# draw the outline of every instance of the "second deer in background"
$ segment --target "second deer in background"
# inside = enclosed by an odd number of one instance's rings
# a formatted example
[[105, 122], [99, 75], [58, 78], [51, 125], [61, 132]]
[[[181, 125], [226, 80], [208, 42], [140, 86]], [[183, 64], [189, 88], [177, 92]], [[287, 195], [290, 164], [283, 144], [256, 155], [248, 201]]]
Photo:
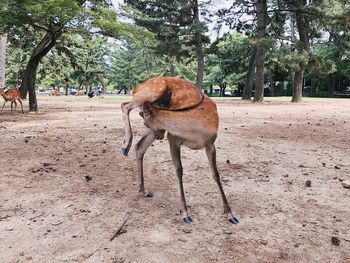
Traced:
[[18, 89], [16, 88], [12, 88], [6, 91], [5, 92], [3, 88], [0, 88], [0, 94], [3, 98], [4, 99], [4, 103], [2, 107], [1, 113], [0, 115], [4, 114], [3, 113], [3, 110], [6, 103], [6, 102], [11, 101], [11, 115], [13, 111], [13, 104], [15, 104], [15, 111], [17, 107], [17, 103], [16, 100], [18, 100], [21, 106], [22, 113], [24, 113], [21, 99], [20, 98], [20, 93]]

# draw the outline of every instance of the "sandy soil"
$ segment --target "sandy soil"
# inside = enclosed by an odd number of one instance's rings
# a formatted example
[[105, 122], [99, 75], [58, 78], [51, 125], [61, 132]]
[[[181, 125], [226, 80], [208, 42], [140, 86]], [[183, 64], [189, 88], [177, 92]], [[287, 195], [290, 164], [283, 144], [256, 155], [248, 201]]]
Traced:
[[[342, 187], [341, 181], [350, 177], [350, 102], [328, 103], [314, 102], [298, 104], [274, 103], [259, 105], [224, 100], [217, 102], [221, 121], [217, 143], [218, 165], [225, 191], [236, 216], [240, 219], [240, 224], [231, 226], [222, 213], [222, 204], [217, 187], [210, 174], [204, 151], [183, 150], [184, 182], [190, 214], [195, 222], [188, 225], [183, 223], [179, 215], [180, 200], [177, 182], [166, 140], [155, 142], [146, 155], [145, 166], [146, 189], [154, 193], [153, 199], [138, 196], [135, 158], [133, 149], [127, 158], [120, 154], [123, 131], [119, 101], [66, 97], [49, 98], [41, 97], [39, 103], [41, 113], [10, 116], [8, 109], [0, 119], [1, 144], [0, 211], [0, 262], [256, 262], [350, 262], [350, 190]], [[131, 114], [136, 142], [145, 130], [136, 111]], [[109, 240], [128, 216], [127, 221], [121, 233], [113, 241]], [[311, 188], [305, 185], [307, 180], [311, 180]]]

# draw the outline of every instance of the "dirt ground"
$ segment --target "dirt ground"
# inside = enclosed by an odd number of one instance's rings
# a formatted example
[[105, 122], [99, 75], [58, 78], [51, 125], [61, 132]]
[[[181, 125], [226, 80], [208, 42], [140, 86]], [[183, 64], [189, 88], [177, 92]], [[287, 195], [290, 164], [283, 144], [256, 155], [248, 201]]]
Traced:
[[[183, 148], [184, 182], [189, 210], [194, 222], [188, 225], [182, 222], [179, 214], [180, 200], [177, 180], [166, 140], [156, 141], [146, 154], [145, 165], [145, 187], [154, 193], [154, 198], [144, 198], [138, 194], [135, 157], [133, 147], [128, 157], [121, 156], [120, 151], [124, 133], [119, 99], [91, 99], [71, 97], [39, 97], [40, 113], [10, 115], [8, 105], [0, 121], [1, 142], [0, 175], [0, 262], [201, 262], [350, 262], [350, 190], [343, 187], [341, 181], [350, 177], [350, 101], [330, 102], [306, 102], [297, 105], [283, 102], [260, 105], [229, 100], [217, 101], [220, 117], [220, 128], [216, 144], [218, 165], [225, 191], [234, 213], [240, 220], [239, 225], [231, 225], [223, 215], [222, 202], [216, 185], [210, 174], [204, 150], [196, 151]], [[135, 110], [132, 114], [134, 142], [138, 141], [145, 130], [141, 119]], [[127, 223], [113, 241], [109, 240], [127, 218]], [[311, 187], [306, 186], [306, 180], [311, 180]]]

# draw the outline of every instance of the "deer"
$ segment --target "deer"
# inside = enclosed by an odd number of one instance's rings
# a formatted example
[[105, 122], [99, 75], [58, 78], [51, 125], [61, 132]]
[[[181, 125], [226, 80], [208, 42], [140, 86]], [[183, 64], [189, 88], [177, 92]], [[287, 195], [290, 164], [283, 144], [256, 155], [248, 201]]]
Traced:
[[80, 96], [85, 95], [85, 91], [83, 90], [78, 90], [75, 94], [75, 96]]
[[127, 156], [132, 143], [133, 138], [129, 113], [136, 108], [142, 109], [139, 114], [143, 118], [144, 124], [147, 128], [147, 131], [137, 143], [135, 146], [137, 170], [139, 186], [139, 193], [146, 197], [152, 197], [153, 193], [146, 191], [144, 185], [143, 161], [145, 153], [156, 139], [161, 140], [166, 134], [170, 149], [171, 156], [179, 183], [181, 203], [181, 207], [180, 211], [182, 218], [185, 223], [191, 223], [193, 218], [189, 215], [183, 185], [183, 169], [181, 161], [181, 147], [184, 146], [194, 150], [205, 149], [209, 164], [212, 176], [216, 183], [219, 189], [223, 203], [224, 213], [227, 217], [230, 223], [236, 224], [240, 221], [233, 215], [225, 194], [221, 183], [216, 161], [216, 149], [214, 144], [217, 137], [219, 122], [219, 118], [215, 102], [207, 96], [194, 85], [188, 81], [177, 77], [155, 77], [147, 80], [134, 88], [131, 101], [121, 103], [122, 116], [125, 127], [125, 136], [122, 147], [122, 154]]
[[50, 94], [52, 96], [60, 96], [60, 92], [57, 90], [55, 89], [51, 91]]
[[6, 103], [6, 102], [11, 101], [11, 114], [12, 116], [13, 108], [13, 104], [15, 104], [15, 110], [16, 112], [17, 104], [16, 99], [20, 103], [22, 112], [22, 114], [24, 113], [21, 99], [20, 98], [20, 93], [18, 89], [17, 88], [13, 88], [9, 89], [6, 91], [5, 92], [3, 88], [0, 88], [0, 94], [3, 98], [4, 99], [4, 103], [2, 107], [1, 113], [0, 115], [4, 114], [3, 113], [3, 110]]

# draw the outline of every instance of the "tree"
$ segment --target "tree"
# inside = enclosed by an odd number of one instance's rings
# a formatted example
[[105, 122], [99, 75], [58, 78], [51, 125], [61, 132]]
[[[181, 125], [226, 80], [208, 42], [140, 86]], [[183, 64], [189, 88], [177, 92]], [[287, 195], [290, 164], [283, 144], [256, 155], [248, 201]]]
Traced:
[[100, 33], [119, 38], [122, 38], [133, 33], [132, 28], [127, 24], [128, 32], [123, 25], [116, 20], [116, 13], [112, 10], [110, 1], [106, 0], [71, 0], [59, 1], [43, 0], [39, 1], [33, 0], [3, 0], [0, 12], [1, 19], [0, 25], [4, 27], [4, 30], [10, 34], [19, 28], [26, 29], [34, 29], [38, 32], [41, 32], [41, 40], [36, 45], [29, 60], [25, 70], [20, 89], [22, 98], [26, 97], [28, 91], [29, 93], [29, 111], [36, 111], [38, 110], [35, 90], [35, 86], [37, 70], [39, 64], [42, 59], [56, 44], [61, 35], [71, 31]]
[[4, 34], [0, 36], [0, 88], [4, 88], [5, 86], [5, 60], [6, 56], [7, 38], [7, 34]]
[[127, 0], [126, 2], [132, 17], [137, 25], [144, 27], [155, 34], [158, 40], [158, 44], [155, 49], [159, 55], [165, 55], [169, 63], [169, 75], [174, 77], [174, 63], [180, 63], [184, 60], [192, 59], [195, 55], [197, 59], [197, 75], [196, 82], [198, 87], [202, 88], [204, 65], [203, 42], [208, 42], [208, 38], [203, 35], [206, 30], [204, 23], [199, 20], [200, 6], [197, 0], [186, 1], [182, 0], [171, 1], [169, 0], [164, 1], [156, 0], [149, 1], [139, 0]]
[[[335, 32], [338, 32], [333, 36], [338, 37], [345, 33], [339, 33], [343, 30], [338, 31], [337, 29], [342, 28], [346, 33], [349, 28], [349, 23], [347, 18], [350, 11], [350, 4], [346, 1], [337, 0], [333, 1], [326, 0], [318, 1], [312, 1], [300, 0], [294, 1], [286, 0], [283, 1], [291, 14], [291, 18], [295, 21], [298, 32], [299, 38], [297, 42], [296, 50], [299, 57], [299, 66], [295, 73], [293, 89], [293, 95], [292, 102], [300, 102], [302, 98], [302, 92], [305, 72], [314, 70], [316, 68], [321, 64], [313, 62], [317, 61], [320, 62], [318, 57], [315, 61], [314, 50], [311, 45], [320, 41], [325, 38], [325, 32], [328, 31], [332, 35], [331, 30], [336, 28]], [[329, 72], [332, 71], [331, 67]]]
[[264, 46], [262, 42], [266, 34], [267, 18], [267, 0], [257, 0], [256, 6], [257, 18], [257, 24], [258, 38], [260, 42], [257, 46], [256, 53], [256, 82], [254, 98], [253, 102], [262, 102], [264, 95], [264, 60]]
[[199, 9], [198, 0], [193, 0], [194, 26], [194, 37], [196, 50], [197, 60], [197, 67], [196, 86], [200, 89], [202, 89], [203, 85], [204, 69], [204, 58], [202, 40], [202, 34], [205, 29], [203, 28], [203, 24], [201, 24], [199, 17]]
[[256, 65], [256, 57], [257, 49], [258, 48], [254, 47], [250, 55], [249, 63], [245, 80], [245, 83], [244, 88], [242, 94], [242, 100], [251, 100], [252, 93], [254, 82], [254, 76]]
[[[296, 24], [297, 26], [299, 37], [299, 44], [298, 51], [300, 55], [304, 56], [308, 56], [310, 51], [309, 34], [310, 27], [309, 29], [309, 23], [308, 19], [307, 14], [304, 13], [303, 9], [307, 4], [307, 0], [298, 0], [296, 1], [291, 1], [291, 7], [295, 9]], [[292, 102], [300, 102], [302, 97], [302, 92], [304, 76], [306, 65], [305, 60], [302, 60], [299, 64], [299, 69], [295, 73], [295, 77], [293, 89], [293, 93]]]
[[19, 87], [23, 78], [25, 70], [25, 66], [28, 62], [34, 47], [33, 43], [33, 39], [36, 38], [35, 34], [29, 30], [28, 33], [31, 37], [26, 39], [21, 39], [20, 43], [11, 38], [10, 42], [11, 42], [7, 49], [6, 58], [6, 81], [7, 85], [12, 86]]
[[267, 0], [259, 0], [255, 1], [249, 0], [239, 0], [234, 2], [230, 8], [224, 8], [219, 10], [217, 14], [220, 19], [232, 29], [242, 32], [243, 31], [252, 38], [251, 43], [255, 43], [251, 47], [251, 51], [247, 54], [250, 58], [247, 70], [244, 87], [242, 95], [242, 99], [249, 100], [251, 99], [252, 90], [255, 76], [255, 90], [254, 101], [259, 102], [263, 100], [264, 92], [264, 65], [265, 59], [264, 50], [265, 48], [264, 39], [266, 35], [268, 21], [267, 9], [268, 11]]
[[35, 85], [37, 69], [40, 61], [51, 49], [55, 45], [57, 40], [62, 34], [66, 24], [79, 14], [79, 3], [73, 0], [64, 2], [44, 1], [37, 2], [32, 0], [26, 1], [22, 1], [6, 0], [4, 8], [1, 9], [0, 15], [5, 18], [3, 22], [6, 29], [10, 32], [12, 27], [31, 27], [41, 31], [45, 32], [41, 40], [35, 48], [28, 62], [23, 78], [20, 89], [22, 98], [26, 97], [28, 90], [29, 92], [29, 111], [37, 111], [37, 103], [35, 91]]
[[107, 62], [111, 52], [110, 43], [108, 43], [106, 39], [99, 36], [87, 36], [83, 39], [78, 39], [70, 38], [71, 45], [69, 49], [64, 49], [65, 53], [69, 54], [74, 71], [72, 74], [72, 78], [78, 82], [79, 89], [85, 85], [86, 91], [90, 90], [94, 87], [101, 85], [103, 88], [104, 84], [104, 79], [106, 75], [107, 69]]
[[[115, 47], [115, 50], [111, 53], [110, 64], [108, 71], [108, 76], [109, 82], [119, 86], [120, 92], [124, 87], [129, 90], [131, 88], [153, 76], [166, 75], [168, 74], [167, 64], [167, 60], [164, 55], [162, 56], [156, 54], [154, 48], [140, 43], [129, 43], [126, 45]], [[174, 74], [179, 75], [192, 81], [194, 81], [196, 77], [196, 65], [190, 62], [186, 63], [175, 62], [173, 65]]]
[[47, 87], [53, 87], [59, 91], [61, 87], [65, 87], [65, 95], [68, 95], [68, 91], [69, 85], [73, 81], [72, 76], [74, 71], [69, 57], [64, 53], [61, 52], [55, 48], [53, 48], [50, 53], [45, 57], [44, 57], [42, 62], [39, 66], [38, 71], [38, 84]]
[[245, 74], [248, 61], [247, 56], [250, 52], [249, 48], [249, 41], [247, 37], [240, 33], [236, 32], [226, 36], [222, 40], [217, 43], [213, 43], [210, 49], [212, 53], [207, 56], [207, 70], [205, 80], [207, 84], [214, 85], [218, 85], [220, 88], [220, 96], [224, 96], [227, 85], [236, 85], [242, 82]]

